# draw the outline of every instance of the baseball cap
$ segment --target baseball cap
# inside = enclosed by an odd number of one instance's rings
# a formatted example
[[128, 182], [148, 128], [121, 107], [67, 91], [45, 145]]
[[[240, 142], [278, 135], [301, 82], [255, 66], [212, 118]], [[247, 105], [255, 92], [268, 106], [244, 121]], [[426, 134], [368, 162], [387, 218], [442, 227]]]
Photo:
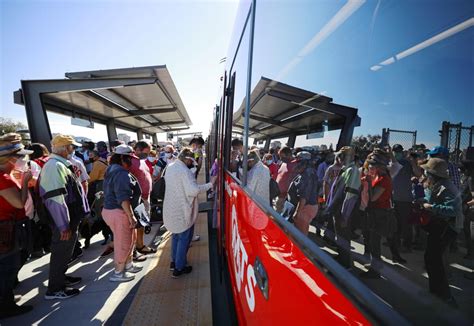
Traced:
[[399, 144], [395, 144], [394, 146], [393, 144], [392, 151], [395, 152], [402, 152], [404, 150], [403, 146]]
[[123, 144], [120, 145], [116, 147], [115, 146], [114, 154], [125, 155], [127, 155], [137, 159], [139, 159], [134, 153], [133, 148], [130, 146]]
[[303, 151], [299, 152], [296, 156], [296, 159], [299, 160], [311, 160], [311, 154], [309, 152], [305, 151]]
[[72, 136], [59, 134], [52, 139], [51, 144], [51, 145], [55, 147], [60, 146], [71, 145], [79, 147], [82, 146], [82, 145], [75, 141], [75, 140]]
[[437, 146], [433, 148], [426, 154], [433, 156], [434, 155], [438, 155], [449, 156], [449, 150], [446, 148], [442, 146]]

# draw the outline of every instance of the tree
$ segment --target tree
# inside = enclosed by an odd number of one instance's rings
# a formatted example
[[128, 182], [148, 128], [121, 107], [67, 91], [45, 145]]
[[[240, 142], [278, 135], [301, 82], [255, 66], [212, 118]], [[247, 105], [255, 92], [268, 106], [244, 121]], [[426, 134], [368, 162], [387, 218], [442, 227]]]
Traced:
[[373, 135], [369, 134], [366, 136], [357, 136], [352, 139], [352, 146], [364, 150], [370, 150], [375, 146], [380, 144], [382, 137], [379, 135]]
[[21, 122], [16, 122], [11, 119], [7, 118], [4, 118], [0, 117], [0, 134], [6, 134], [12, 132], [16, 132], [19, 130], [24, 130], [28, 128], [26, 125]]

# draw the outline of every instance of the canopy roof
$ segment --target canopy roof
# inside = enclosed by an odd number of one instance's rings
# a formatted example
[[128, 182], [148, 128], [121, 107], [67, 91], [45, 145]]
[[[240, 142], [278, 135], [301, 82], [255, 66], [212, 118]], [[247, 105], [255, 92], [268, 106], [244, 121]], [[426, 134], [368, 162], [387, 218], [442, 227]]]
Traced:
[[[323, 131], [325, 126], [330, 130], [342, 129], [346, 120], [357, 117], [357, 109], [333, 103], [332, 98], [272, 80], [262, 76], [250, 95], [249, 136], [261, 141], [267, 138], [280, 138], [314, 133]], [[238, 129], [243, 129], [244, 124], [245, 100], [233, 116], [233, 126]], [[357, 125], [361, 124], [359, 119]]]
[[57, 80], [41, 80], [23, 81], [23, 87], [30, 86], [46, 90], [40, 93], [44, 109], [60, 113], [71, 112], [75, 115], [105, 121], [113, 119], [116, 125], [151, 134], [170, 131], [188, 129], [192, 123], [188, 115], [167, 68], [165, 65], [157, 66], [91, 71], [67, 73], [64, 75], [69, 79]]

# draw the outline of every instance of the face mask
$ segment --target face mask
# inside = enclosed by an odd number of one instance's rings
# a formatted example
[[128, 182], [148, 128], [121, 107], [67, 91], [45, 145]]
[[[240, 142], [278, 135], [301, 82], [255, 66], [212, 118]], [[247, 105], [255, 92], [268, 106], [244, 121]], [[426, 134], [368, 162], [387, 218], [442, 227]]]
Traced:
[[403, 159], [403, 153], [399, 152], [395, 152], [395, 153], [394, 155], [397, 160], [399, 160]]
[[140, 159], [146, 159], [148, 156], [149, 155], [145, 153], [141, 153], [137, 155]]
[[191, 169], [190, 167], [190, 171], [194, 174], [197, 172], [197, 168], [196, 167], [192, 167]]
[[166, 158], [168, 159], [172, 157], [172, 153], [166, 153], [165, 155], [165, 159]]
[[149, 162], [150, 161], [152, 163], [153, 163], [157, 160], [156, 159], [155, 157], [149, 157], [147, 158]]
[[14, 165], [14, 170], [25, 172], [27, 169], [27, 162], [26, 157], [22, 157], [17, 159]]
[[273, 160], [267, 160], [266, 163], [267, 165], [271, 165], [273, 162]]

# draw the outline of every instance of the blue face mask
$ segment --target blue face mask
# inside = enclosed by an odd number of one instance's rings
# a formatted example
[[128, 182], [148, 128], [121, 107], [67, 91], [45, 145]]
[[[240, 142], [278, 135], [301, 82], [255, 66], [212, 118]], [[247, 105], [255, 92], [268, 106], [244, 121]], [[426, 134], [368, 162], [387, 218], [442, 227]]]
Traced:
[[273, 162], [273, 160], [267, 160], [266, 163], [267, 165], [271, 165]]

